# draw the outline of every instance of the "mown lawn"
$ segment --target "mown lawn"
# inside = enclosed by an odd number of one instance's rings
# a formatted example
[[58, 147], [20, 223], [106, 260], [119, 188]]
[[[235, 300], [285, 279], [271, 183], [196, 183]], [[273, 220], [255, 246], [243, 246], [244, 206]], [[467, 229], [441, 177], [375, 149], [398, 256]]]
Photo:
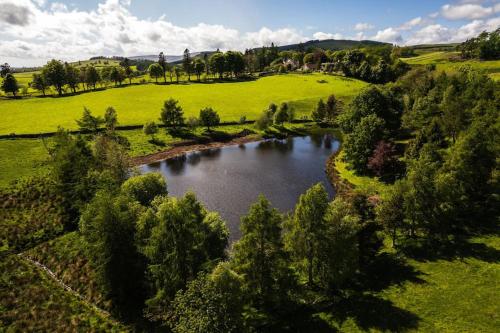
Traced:
[[143, 124], [147, 121], [158, 120], [163, 101], [170, 97], [177, 98], [184, 109], [186, 117], [198, 115], [201, 108], [211, 106], [219, 112], [222, 121], [238, 121], [241, 116], [246, 116], [248, 120], [253, 120], [271, 103], [294, 102], [297, 117], [308, 116], [318, 99], [333, 94], [343, 99], [350, 99], [368, 84], [361, 81], [337, 76], [317, 74], [289, 74], [266, 77], [254, 81], [221, 83], [197, 83], [173, 85], [158, 85], [152, 84], [127, 86], [59, 98], [53, 97], [0, 100], [0, 107], [2, 118], [0, 125], [0, 134], [53, 132], [60, 126], [69, 129], [77, 129], [76, 119], [80, 118], [84, 105], [92, 110], [94, 114], [102, 115], [107, 106], [115, 107], [121, 125], [134, 125]]
[[469, 66], [475, 69], [482, 70], [488, 74], [495, 80], [499, 79], [500, 69], [500, 60], [491, 61], [471, 60], [459, 61], [461, 60], [452, 61], [451, 58], [460, 56], [458, 52], [431, 52], [419, 56], [408, 58], [403, 58], [401, 59], [411, 65], [418, 65], [435, 64], [438, 71], [441, 70], [448, 72], [454, 72], [463, 66]]

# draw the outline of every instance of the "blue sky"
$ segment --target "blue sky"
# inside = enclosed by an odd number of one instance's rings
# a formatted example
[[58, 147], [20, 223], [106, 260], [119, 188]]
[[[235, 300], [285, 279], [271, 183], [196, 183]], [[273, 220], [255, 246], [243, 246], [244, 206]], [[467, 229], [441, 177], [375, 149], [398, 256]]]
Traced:
[[40, 64], [53, 57], [64, 60], [74, 60], [97, 55], [123, 55], [128, 56], [162, 52], [169, 54], [178, 54], [186, 47], [194, 51], [210, 50], [215, 48], [240, 50], [273, 42], [280, 45], [315, 39], [371, 39], [403, 45], [409, 44], [459, 42], [476, 35], [483, 30], [492, 30], [500, 26], [500, 0], [429, 0], [411, 1], [381, 0], [347, 1], [329, 0], [290, 1], [280, 0], [180, 0], [174, 1], [152, 0], [0, 0], [0, 62], [8, 61], [15, 65]]

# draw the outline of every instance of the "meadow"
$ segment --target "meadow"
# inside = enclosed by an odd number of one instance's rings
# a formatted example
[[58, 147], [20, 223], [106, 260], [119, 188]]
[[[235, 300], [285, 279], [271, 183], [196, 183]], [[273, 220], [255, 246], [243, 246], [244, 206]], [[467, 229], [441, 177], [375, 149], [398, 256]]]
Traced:
[[420, 65], [435, 64], [437, 70], [442, 70], [448, 72], [454, 72], [463, 66], [469, 66], [475, 69], [484, 71], [491, 77], [496, 80], [499, 80], [500, 70], [500, 60], [488, 61], [484, 61], [475, 59], [471, 60], [459, 60], [459, 52], [445, 52], [442, 51], [438, 52], [432, 52], [409, 58], [403, 58], [401, 59], [411, 65]]
[[308, 116], [319, 98], [324, 98], [331, 94], [345, 100], [352, 98], [367, 84], [358, 80], [321, 74], [290, 74], [266, 77], [253, 81], [225, 83], [195, 83], [158, 85], [152, 84], [126, 86], [81, 94], [73, 96], [0, 100], [0, 108], [3, 118], [0, 128], [0, 135], [53, 132], [60, 126], [69, 129], [77, 129], [76, 119], [80, 118], [84, 105], [97, 115], [102, 115], [108, 106], [113, 106], [118, 112], [120, 125], [141, 125], [148, 121], [158, 120], [163, 101], [171, 97], [178, 99], [184, 110], [184, 117], [197, 116], [201, 108], [210, 106], [218, 111], [223, 122], [238, 121], [241, 116], [246, 116], [248, 120], [253, 120], [271, 103], [291, 102], [295, 109], [297, 118]]

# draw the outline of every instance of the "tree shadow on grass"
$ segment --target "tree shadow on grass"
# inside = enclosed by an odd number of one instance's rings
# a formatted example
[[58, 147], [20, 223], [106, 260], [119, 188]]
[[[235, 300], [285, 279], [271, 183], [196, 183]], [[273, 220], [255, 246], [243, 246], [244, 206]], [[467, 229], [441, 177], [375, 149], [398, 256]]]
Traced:
[[355, 289], [359, 291], [380, 291], [394, 285], [399, 285], [408, 281], [414, 283], [423, 283], [427, 282], [420, 277], [425, 274], [417, 270], [403, 259], [393, 254], [387, 253], [380, 253], [364, 270], [359, 277]]
[[391, 301], [383, 299], [373, 295], [367, 294], [357, 293], [334, 304], [330, 310], [325, 312], [330, 316], [341, 326], [347, 319], [352, 318], [358, 327], [366, 331], [373, 329], [384, 331], [397, 332], [403, 332], [412, 329], [417, 329], [420, 319], [415, 313], [396, 307]]
[[500, 250], [489, 246], [483, 243], [475, 243], [470, 241], [467, 237], [460, 236], [453, 239], [454, 240], [440, 241], [414, 242], [403, 247], [401, 251], [407, 256], [418, 261], [424, 261], [451, 260], [472, 258], [490, 263], [500, 262]]

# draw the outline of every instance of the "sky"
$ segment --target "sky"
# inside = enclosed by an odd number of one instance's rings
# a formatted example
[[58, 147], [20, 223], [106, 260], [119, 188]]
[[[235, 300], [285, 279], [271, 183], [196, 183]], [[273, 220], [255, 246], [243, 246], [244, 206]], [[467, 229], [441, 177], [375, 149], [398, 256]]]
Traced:
[[171, 55], [181, 54], [186, 47], [193, 52], [216, 50], [241, 50], [270, 44], [285, 45], [316, 39], [332, 39], [376, 40], [401, 45], [432, 43], [460, 42], [475, 36], [484, 30], [491, 31], [500, 27], [500, 0], [311, 0], [153, 0], [0, 0], [0, 63], [7, 62], [15, 67], [41, 65], [53, 58], [65, 61], [83, 60], [93, 56], [132, 56], [163, 53]]

